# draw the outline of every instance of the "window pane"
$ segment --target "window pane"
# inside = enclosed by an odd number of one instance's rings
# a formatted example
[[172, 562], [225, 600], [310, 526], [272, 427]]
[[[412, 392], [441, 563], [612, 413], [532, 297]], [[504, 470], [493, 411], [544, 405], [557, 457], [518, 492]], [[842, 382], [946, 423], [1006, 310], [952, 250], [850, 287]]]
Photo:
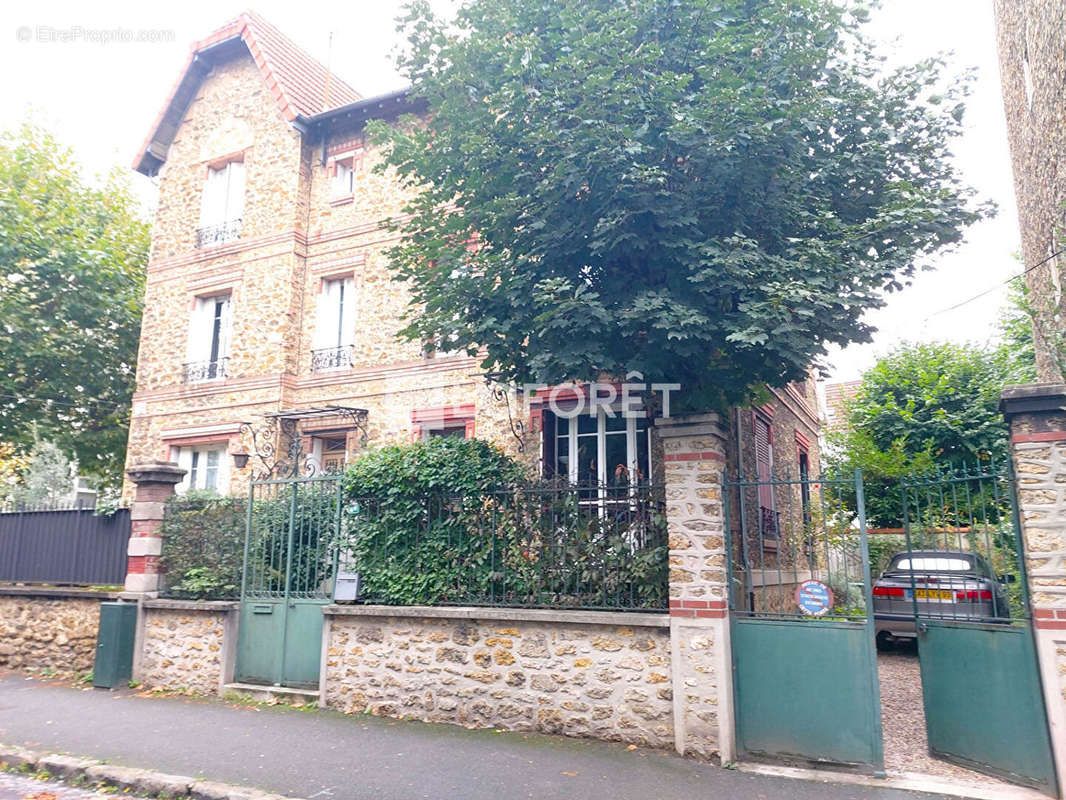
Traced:
[[195, 489], [200, 488], [198, 481], [198, 470], [200, 453], [197, 451], [193, 451], [191, 455], [191, 465], [189, 479], [189, 484], [190, 488]]
[[205, 452], [206, 460], [206, 467], [204, 471], [204, 488], [209, 489], [218, 489], [218, 475], [220, 450], [209, 450]]
[[[559, 435], [556, 440], [556, 454], [555, 475], [563, 477], [569, 478], [569, 442], [570, 440], [568, 435]], [[565, 430], [568, 424], [568, 420], [557, 420], [558, 427]]]
[[604, 416], [605, 422], [605, 429], [608, 433], [615, 432], [625, 432], [627, 425], [627, 421], [619, 412], [613, 417]]
[[597, 417], [590, 417], [586, 409], [578, 417], [578, 434], [594, 434], [598, 432], [599, 426]]
[[649, 436], [647, 422], [643, 420], [638, 420], [637, 425], [636, 438], [637, 454], [638, 474], [635, 480], [640, 483], [649, 483], [652, 479], [650, 466], [649, 443]]
[[607, 475], [606, 475], [608, 486], [626, 486], [630, 483], [626, 436], [624, 432], [607, 435], [605, 448]]
[[597, 450], [597, 436], [579, 436], [577, 446], [577, 460], [578, 482], [587, 485], [598, 483]]

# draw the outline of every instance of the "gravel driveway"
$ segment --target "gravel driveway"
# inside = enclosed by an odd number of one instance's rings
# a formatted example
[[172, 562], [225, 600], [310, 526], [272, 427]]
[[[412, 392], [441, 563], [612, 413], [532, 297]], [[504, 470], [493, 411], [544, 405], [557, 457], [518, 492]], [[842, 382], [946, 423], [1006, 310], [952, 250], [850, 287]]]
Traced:
[[917, 652], [914, 645], [899, 645], [897, 650], [878, 653], [878, 662], [886, 770], [890, 772], [924, 773], [963, 782], [1005, 786], [1009, 785], [996, 779], [929, 756], [924, 716], [921, 678]]

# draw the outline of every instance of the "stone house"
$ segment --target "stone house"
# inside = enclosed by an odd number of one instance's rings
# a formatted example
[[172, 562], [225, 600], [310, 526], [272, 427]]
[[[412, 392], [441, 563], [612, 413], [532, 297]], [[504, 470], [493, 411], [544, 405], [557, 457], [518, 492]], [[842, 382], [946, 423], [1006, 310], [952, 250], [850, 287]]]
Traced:
[[[364, 137], [365, 122], [423, 110], [403, 91], [366, 99], [256, 14], [245, 13], [196, 44], [133, 166], [141, 173], [158, 178], [158, 209], [153, 230], [127, 466], [154, 460], [173, 460], [189, 471], [179, 491], [191, 488], [243, 493], [258, 462], [250, 426], [288, 418], [316, 468], [333, 468], [356, 456], [362, 447], [439, 435], [488, 438], [546, 474], [566, 472], [574, 479], [608, 482], [620, 464], [643, 475], [660, 476], [663, 449], [651, 420], [618, 420], [605, 413], [571, 420], [550, 413], [543, 400], [488, 381], [476, 359], [403, 340], [396, 335], [409, 298], [404, 286], [391, 280], [384, 253], [396, 236], [382, 223], [401, 213], [406, 194], [397, 181], [372, 169], [382, 156]], [[817, 474], [818, 417], [813, 381], [772, 390], [770, 403], [733, 412], [734, 441], [746, 455], [745, 470], [765, 474], [780, 468]]]
[[1062, 380], [1063, 345], [1061, 323], [1064, 274], [1066, 256], [1060, 252], [1066, 247], [1066, 18], [1061, 0], [996, 0], [995, 8], [1002, 92], [1012, 161], [1026, 278], [1034, 306], [1041, 309], [1035, 331], [1037, 363], [1040, 380]]

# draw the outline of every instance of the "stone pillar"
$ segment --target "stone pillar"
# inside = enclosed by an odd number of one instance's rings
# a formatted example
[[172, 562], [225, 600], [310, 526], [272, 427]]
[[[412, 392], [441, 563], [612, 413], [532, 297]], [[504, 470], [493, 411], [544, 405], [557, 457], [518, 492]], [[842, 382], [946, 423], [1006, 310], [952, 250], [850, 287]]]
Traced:
[[656, 428], [663, 443], [666, 489], [666, 509], [669, 535], [671, 642], [675, 747], [680, 754], [692, 753], [706, 758], [717, 755], [723, 764], [734, 760], [732, 670], [727, 599], [727, 570], [722, 499], [722, 475], [726, 461], [726, 437], [719, 414], [710, 413], [656, 420]]
[[164, 504], [167, 498], [174, 494], [176, 484], [182, 480], [186, 472], [173, 462], [155, 461], [137, 465], [128, 469], [127, 474], [135, 486], [134, 499], [131, 509], [131, 535], [128, 547], [128, 564], [124, 591], [132, 595], [155, 596], [159, 588], [159, 564], [162, 540], [161, 530]]
[[1033, 618], [1034, 633], [1056, 766], [1059, 776], [1066, 776], [1066, 384], [1030, 384], [1007, 387], [1002, 393], [1000, 407], [1009, 424], [1011, 454], [1017, 481], [1017, 494]]

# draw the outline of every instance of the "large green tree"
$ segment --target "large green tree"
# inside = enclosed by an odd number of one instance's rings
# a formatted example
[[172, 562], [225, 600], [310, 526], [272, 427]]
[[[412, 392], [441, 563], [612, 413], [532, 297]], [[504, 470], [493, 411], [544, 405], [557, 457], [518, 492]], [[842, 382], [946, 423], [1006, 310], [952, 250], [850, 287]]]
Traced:
[[35, 423], [40, 435], [76, 458], [82, 471], [99, 477], [105, 483], [121, 479], [134, 377], [149, 234], [133, 195], [117, 171], [98, 182], [85, 178], [71, 151], [42, 128], [29, 124], [0, 137], [0, 436], [0, 440], [32, 447]]
[[937, 59], [888, 71], [862, 34], [865, 7], [831, 0], [471, 0], [447, 23], [433, 16], [426, 1], [414, 0], [403, 23], [410, 43], [399, 64], [430, 109], [426, 119], [399, 126], [374, 125], [372, 132], [390, 147], [387, 166], [418, 191], [399, 226], [404, 236], [391, 253], [397, 275], [414, 290], [408, 336], [445, 342], [448, 349], [487, 350], [484, 366], [514, 380], [552, 382], [639, 370], [647, 379], [682, 382], [681, 402], [690, 406], [744, 400], [756, 386], [800, 379], [831, 343], [866, 341], [871, 330], [861, 317], [938, 252], [959, 242], [962, 230], [987, 210], [973, 203], [948, 155], [951, 141], [959, 133], [967, 80], [946, 78]]
[[1007, 384], [1030, 381], [1036, 369], [1030, 340], [1023, 339], [1025, 325], [1015, 310], [1006, 311], [1000, 325], [1007, 334], [996, 347], [948, 343], [903, 343], [865, 372], [858, 393], [848, 404], [848, 427], [842, 432], [831, 436], [827, 462], [838, 469], [859, 467], [863, 470], [869, 520], [874, 526], [893, 527], [899, 525], [903, 504], [898, 482], [905, 476], [937, 468], [1004, 464], [1008, 456], [1007, 428], [998, 407], [1001, 389]]

